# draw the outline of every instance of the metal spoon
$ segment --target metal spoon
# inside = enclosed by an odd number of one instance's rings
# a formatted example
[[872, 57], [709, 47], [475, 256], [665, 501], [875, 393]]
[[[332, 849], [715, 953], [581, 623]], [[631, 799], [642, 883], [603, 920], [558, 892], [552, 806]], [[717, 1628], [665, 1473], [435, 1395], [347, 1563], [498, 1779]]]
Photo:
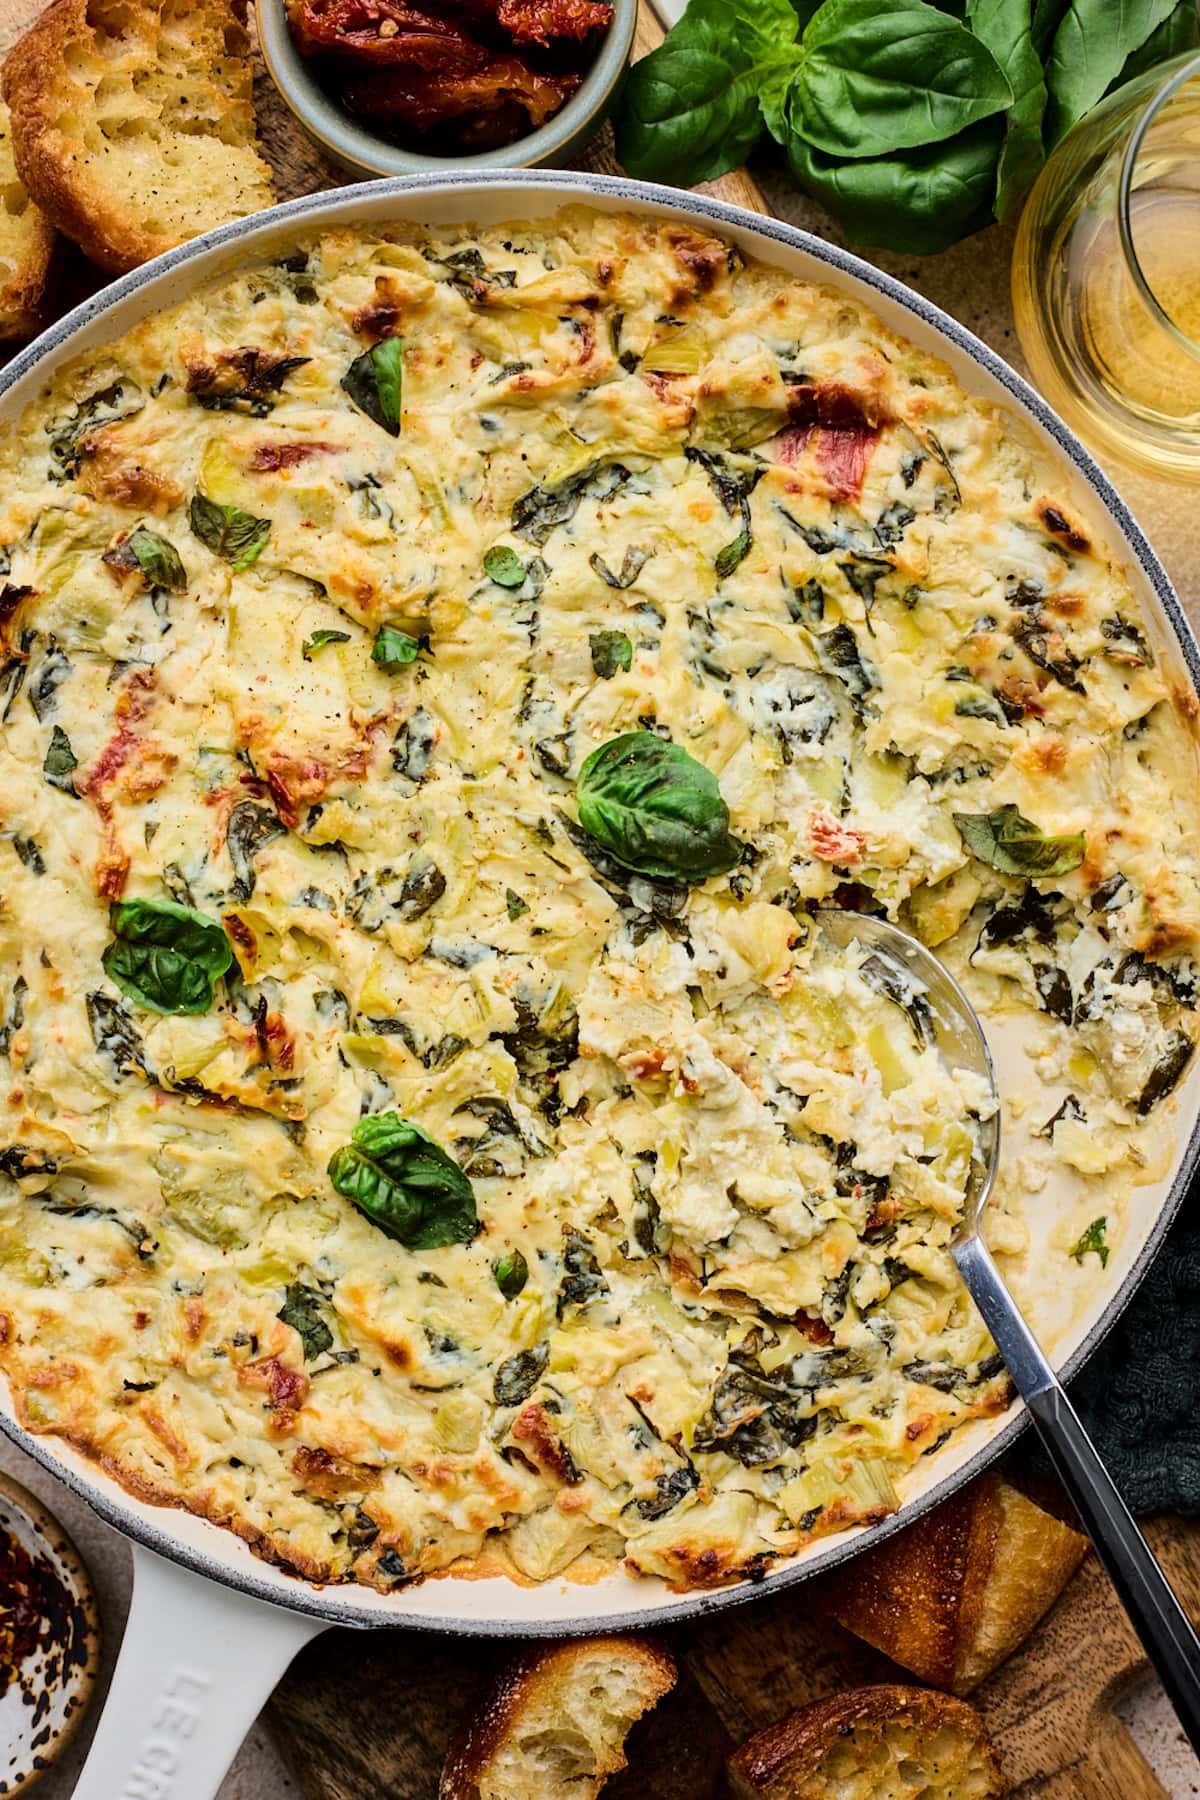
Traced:
[[[999, 1163], [1000, 1117], [998, 1105], [991, 1119], [982, 1123], [977, 1157], [973, 1160], [962, 1220], [949, 1247], [964, 1281], [1038, 1429], [1048, 1455], [1087, 1532], [1193, 1747], [1200, 1753], [1200, 1640], [1156, 1561], [1070, 1401], [1007, 1288], [979, 1230]], [[879, 959], [924, 1002], [939, 1051], [947, 1063], [982, 1076], [998, 1096], [995, 1069], [980, 1022], [957, 982], [923, 944], [883, 919], [830, 909], [816, 915], [826, 934], [843, 948], [854, 940]]]

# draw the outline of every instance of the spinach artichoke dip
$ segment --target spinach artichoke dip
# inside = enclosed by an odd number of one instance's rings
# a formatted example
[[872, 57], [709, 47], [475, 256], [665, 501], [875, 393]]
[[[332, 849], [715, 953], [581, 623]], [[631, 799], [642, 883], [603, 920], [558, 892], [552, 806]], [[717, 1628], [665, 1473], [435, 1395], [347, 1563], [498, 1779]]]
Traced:
[[962, 1424], [1005, 1407], [1009, 1385], [947, 1254], [987, 1096], [937, 1056], [920, 1001], [860, 947], [835, 951], [813, 916], [821, 902], [885, 912], [944, 956], [988, 1018], [1018, 1026], [1022, 1079], [1005, 1090], [1006, 1163], [990, 1235], [1015, 1282], [1094, 1293], [1141, 1183], [1160, 1174], [1172, 1100], [1194, 1048], [1197, 902], [1190, 708], [1160, 665], [1122, 573], [1071, 508], [1060, 471], [1022, 429], [845, 296], [755, 265], [696, 227], [581, 211], [483, 232], [335, 231], [222, 279], [57, 374], [0, 445], [0, 1052], [0, 1360], [26, 1427], [71, 1441], [142, 1498], [192, 1508], [309, 1579], [390, 1586], [441, 1570], [538, 1580], [625, 1566], [688, 1587], [756, 1573], [820, 1534], [894, 1511], [921, 1461]]

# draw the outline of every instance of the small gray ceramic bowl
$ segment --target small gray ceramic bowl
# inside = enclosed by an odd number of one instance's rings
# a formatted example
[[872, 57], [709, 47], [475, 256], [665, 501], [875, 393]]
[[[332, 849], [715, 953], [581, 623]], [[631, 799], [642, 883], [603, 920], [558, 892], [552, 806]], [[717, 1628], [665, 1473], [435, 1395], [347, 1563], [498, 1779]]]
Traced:
[[322, 151], [353, 175], [370, 177], [494, 168], [560, 167], [576, 159], [603, 124], [628, 64], [637, 20], [638, 0], [613, 0], [613, 21], [577, 91], [544, 126], [507, 146], [487, 152], [457, 156], [428, 157], [403, 150], [351, 120], [317, 82], [312, 61], [301, 56], [288, 28], [285, 0], [255, 0], [258, 37], [265, 65], [289, 109]]

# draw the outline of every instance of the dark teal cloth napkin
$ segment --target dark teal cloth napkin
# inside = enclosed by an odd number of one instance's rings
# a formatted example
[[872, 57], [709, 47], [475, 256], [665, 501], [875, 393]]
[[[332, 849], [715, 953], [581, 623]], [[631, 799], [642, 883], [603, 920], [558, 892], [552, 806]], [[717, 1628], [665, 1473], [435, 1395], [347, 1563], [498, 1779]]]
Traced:
[[1072, 1396], [1088, 1429], [1134, 1514], [1168, 1511], [1200, 1514], [1200, 1193], [1193, 1187], [1164, 1247], [1121, 1318], [1071, 1388]]

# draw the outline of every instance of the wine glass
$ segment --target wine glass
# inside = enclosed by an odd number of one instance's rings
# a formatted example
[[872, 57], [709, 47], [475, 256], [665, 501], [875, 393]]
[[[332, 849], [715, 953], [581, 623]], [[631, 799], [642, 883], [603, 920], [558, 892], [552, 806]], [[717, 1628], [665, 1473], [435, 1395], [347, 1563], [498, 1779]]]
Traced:
[[1200, 480], [1200, 57], [1189, 53], [1127, 84], [1089, 113], [1052, 153], [1024, 207], [1013, 254], [1013, 299], [1017, 331], [1034, 379], [1058, 410], [1096, 450], [1177, 480]]

